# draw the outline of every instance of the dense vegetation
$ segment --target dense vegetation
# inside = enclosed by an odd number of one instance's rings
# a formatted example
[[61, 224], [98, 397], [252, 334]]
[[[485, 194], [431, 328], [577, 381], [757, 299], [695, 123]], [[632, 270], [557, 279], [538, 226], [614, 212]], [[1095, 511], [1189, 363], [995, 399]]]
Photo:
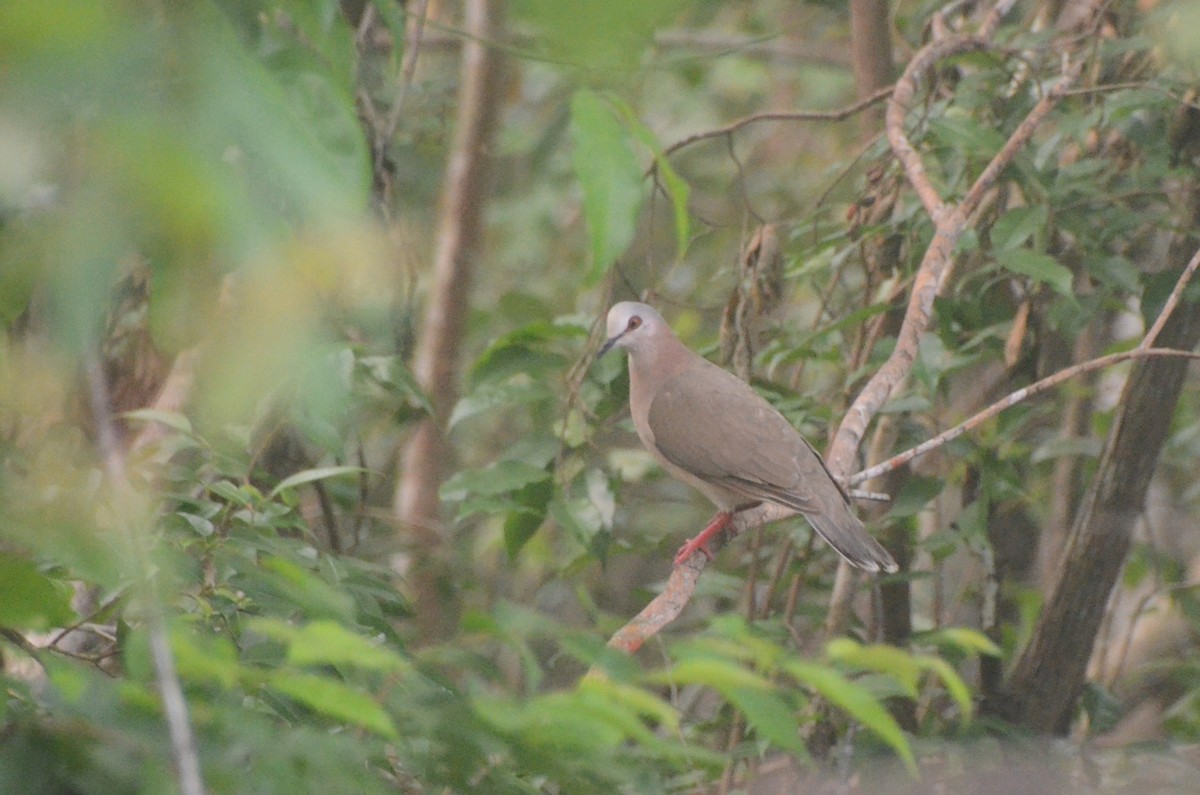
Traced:
[[[1188, 791], [1197, 776], [1200, 704], [1197, 498], [1200, 403], [1184, 357], [1200, 339], [1200, 303], [1191, 277], [1200, 240], [1199, 4], [1189, 2], [809, 3], [646, 0], [409, 2], [336, 0], [8, 0], [0, 5], [0, 588], [0, 792], [773, 792], [832, 782], [846, 790], [995, 786], [1025, 791]], [[748, 527], [702, 571], [670, 573], [675, 546], [705, 524], [712, 506], [663, 474], [631, 433], [621, 356], [593, 361], [608, 304], [635, 296], [657, 305], [688, 344], [746, 377], [823, 451], [836, 475], [889, 499], [859, 509], [902, 566], [899, 574], [857, 582], [800, 519]], [[683, 610], [665, 629], [626, 624], [659, 594]], [[973, 417], [965, 430], [922, 456], [853, 476]], [[987, 405], [1065, 371], [983, 417]]]

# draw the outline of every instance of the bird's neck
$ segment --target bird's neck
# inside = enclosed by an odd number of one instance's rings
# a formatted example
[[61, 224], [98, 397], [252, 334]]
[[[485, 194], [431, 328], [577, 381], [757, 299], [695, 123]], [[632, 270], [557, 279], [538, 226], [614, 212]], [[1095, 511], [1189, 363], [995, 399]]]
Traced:
[[671, 377], [683, 369], [694, 354], [675, 337], [670, 336], [651, 348], [634, 352], [629, 357], [629, 367], [631, 387], [637, 382], [652, 383]]

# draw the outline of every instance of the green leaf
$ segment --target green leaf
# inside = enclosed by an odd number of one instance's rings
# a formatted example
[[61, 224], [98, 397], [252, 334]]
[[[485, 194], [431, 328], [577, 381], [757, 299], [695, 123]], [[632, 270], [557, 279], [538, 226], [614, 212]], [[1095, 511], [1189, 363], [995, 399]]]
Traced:
[[915, 515], [924, 509], [945, 488], [945, 479], [915, 475], [906, 480], [904, 485], [889, 510], [887, 516], [889, 521], [897, 520]]
[[682, 258], [687, 250], [690, 236], [688, 208], [688, 202], [690, 189], [688, 183], [679, 175], [663, 152], [662, 146], [652, 131], [640, 121], [630, 105], [619, 98], [611, 98], [624, 118], [626, 124], [636, 138], [652, 152], [656, 167], [674, 209], [674, 215], [677, 251], [677, 257]]
[[1026, 276], [1037, 282], [1046, 284], [1062, 295], [1070, 295], [1072, 290], [1072, 273], [1049, 255], [1024, 248], [995, 251], [996, 261], [1005, 269], [1016, 274]]
[[452, 428], [463, 420], [498, 408], [515, 407], [554, 397], [555, 393], [545, 381], [522, 379], [518, 377], [502, 383], [485, 382], [456, 404], [447, 423], [447, 428]]
[[1010, 209], [997, 219], [990, 231], [991, 241], [994, 249], [999, 250], [1015, 249], [1023, 245], [1046, 225], [1050, 216], [1047, 205], [1036, 205]]
[[798, 731], [799, 722], [793, 709], [789, 708], [781, 697], [781, 692], [775, 689], [765, 690], [757, 688], [747, 688], [735, 687], [721, 693], [744, 714], [748, 722], [757, 733], [781, 748], [807, 757], [807, 749]]
[[120, 413], [121, 419], [150, 423], [158, 423], [178, 432], [191, 435], [193, 431], [190, 420], [185, 416], [179, 413], [148, 408]]
[[1141, 281], [1138, 271], [1126, 257], [1114, 255], [1112, 256], [1093, 256], [1085, 258], [1084, 263], [1088, 271], [1100, 282], [1113, 289], [1135, 294], [1141, 290]]
[[808, 685], [828, 701], [837, 706], [873, 732], [896, 751], [912, 774], [917, 774], [916, 763], [908, 740], [899, 725], [879, 700], [865, 688], [851, 681], [837, 671], [826, 666], [800, 660], [789, 660], [784, 662], [784, 668], [799, 681]]
[[969, 722], [973, 714], [973, 703], [970, 690], [962, 679], [952, 667], [943, 659], [930, 656], [919, 656], [919, 660], [923, 666], [937, 675], [942, 681], [947, 691], [958, 705], [965, 721]]
[[274, 498], [283, 491], [313, 482], [343, 475], [363, 473], [369, 471], [361, 467], [353, 466], [332, 466], [309, 469], [296, 473], [286, 478], [274, 487], [268, 495], [268, 498]]
[[680, 661], [667, 670], [650, 674], [649, 680], [673, 685], [690, 684], [704, 685], [724, 694], [734, 689], [755, 689], [772, 690], [772, 686], [767, 679], [729, 660], [713, 656], [698, 655]]
[[263, 558], [260, 564], [262, 571], [256, 582], [267, 587], [292, 605], [301, 609], [310, 617], [327, 617], [349, 621], [353, 617], [354, 607], [353, 598], [342, 590], [331, 585], [315, 574], [283, 558], [269, 556]]
[[253, 618], [246, 623], [247, 629], [282, 642], [288, 645], [288, 662], [295, 666], [316, 665], [347, 665], [369, 670], [385, 672], [408, 671], [411, 667], [408, 661], [395, 652], [347, 629], [336, 622], [320, 620], [298, 627], [277, 619], [265, 618]]
[[592, 262], [585, 280], [586, 285], [595, 285], [632, 240], [642, 200], [642, 176], [639, 164], [629, 144], [629, 136], [610, 109], [596, 93], [582, 89], [573, 96], [571, 111], [571, 130], [574, 143], [573, 165], [583, 191], [583, 205], [591, 242]]
[[369, 696], [344, 684], [321, 676], [284, 672], [277, 672], [269, 678], [269, 687], [307, 706], [320, 714], [337, 721], [357, 725], [389, 739], [397, 737], [396, 729], [389, 715]]
[[177, 625], [171, 628], [171, 645], [179, 674], [184, 680], [194, 682], [215, 682], [228, 690], [236, 686], [242, 672], [237, 656], [237, 651], [229, 637], [196, 633], [192, 628]]
[[936, 137], [949, 147], [976, 156], [990, 158], [1001, 149], [1005, 142], [1005, 137], [994, 126], [986, 125], [961, 111], [950, 109], [944, 114], [929, 120], [929, 127]]
[[506, 517], [503, 528], [506, 551], [510, 559], [515, 559], [524, 545], [541, 526], [545, 519], [549, 502], [555, 492], [553, 482], [548, 478], [527, 484], [515, 493], [514, 498], [519, 507]]
[[32, 561], [6, 554], [0, 554], [0, 625], [17, 629], [42, 629], [55, 626], [69, 626], [75, 619], [75, 614], [70, 605], [71, 591], [64, 583], [57, 584], [41, 573]]
[[826, 647], [826, 653], [829, 658], [855, 668], [888, 674], [898, 682], [909, 697], [916, 698], [922, 669], [921, 665], [912, 654], [904, 650], [881, 644], [865, 646], [848, 638], [837, 638], [829, 642]]
[[441, 487], [440, 495], [443, 500], [452, 501], [461, 501], [470, 496], [492, 496], [510, 493], [528, 484], [550, 479], [550, 473], [544, 468], [519, 461], [500, 461], [483, 469], [462, 471], [454, 475]]

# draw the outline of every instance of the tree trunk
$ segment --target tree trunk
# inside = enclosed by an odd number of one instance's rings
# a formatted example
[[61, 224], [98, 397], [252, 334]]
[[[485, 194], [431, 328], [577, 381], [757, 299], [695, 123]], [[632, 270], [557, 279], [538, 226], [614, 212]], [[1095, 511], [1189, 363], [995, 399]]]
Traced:
[[422, 636], [428, 639], [446, 636], [456, 621], [455, 596], [450, 589], [449, 564], [440, 515], [439, 487], [447, 472], [451, 451], [445, 435], [445, 422], [458, 396], [459, 361], [473, 267], [481, 252], [490, 161], [502, 94], [501, 53], [491, 47], [501, 26], [501, 3], [497, 0], [469, 0], [465, 5], [466, 40], [463, 46], [463, 75], [459, 94], [455, 133], [448, 165], [438, 227], [433, 276], [413, 363], [414, 374], [429, 396], [435, 413], [419, 423], [402, 454], [394, 511], [413, 553], [407, 575]]
[[[1126, 556], [1160, 452], [1166, 440], [1189, 362], [1181, 359], [1156, 359], [1136, 362], [1128, 379], [1090, 491], [1084, 499], [1064, 549], [1055, 584], [1046, 601], [1031, 638], [997, 700], [986, 709], [1036, 732], [1066, 734], [1107, 603]], [[1159, 334], [1154, 346], [1192, 350], [1200, 339], [1200, 303], [1184, 298]], [[1194, 235], [1179, 240], [1170, 253], [1172, 266], [1186, 262], [1198, 242]], [[1200, 186], [1194, 186], [1189, 197], [1193, 228], [1200, 217]]]
[[[894, 73], [887, 0], [851, 0], [850, 5], [852, 61], [857, 99], [864, 99], [892, 82]], [[865, 135], [870, 136], [882, 131], [885, 109], [884, 104], [878, 104], [861, 115]]]

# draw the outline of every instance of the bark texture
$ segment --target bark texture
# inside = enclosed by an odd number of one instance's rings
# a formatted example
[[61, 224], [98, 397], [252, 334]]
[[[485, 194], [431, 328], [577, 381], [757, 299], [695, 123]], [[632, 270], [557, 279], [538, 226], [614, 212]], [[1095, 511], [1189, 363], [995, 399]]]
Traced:
[[[1187, 360], [1157, 359], [1136, 361], [1128, 379], [1092, 485], [1079, 510], [1064, 549], [1056, 579], [1029, 641], [996, 702], [988, 705], [988, 710], [1036, 732], [1063, 734], [1069, 729], [1075, 704], [1081, 690], [1097, 633], [1144, 507], [1146, 494], [1160, 453], [1167, 437], [1188, 364]], [[1153, 343], [1157, 346], [1191, 351], [1200, 341], [1200, 303], [1182, 300]], [[1198, 240], [1192, 235], [1172, 248], [1172, 265], [1182, 265]], [[1193, 187], [1189, 197], [1193, 222], [1200, 217], [1200, 189]]]
[[[857, 98], [864, 99], [892, 82], [894, 72], [887, 0], [851, 0], [850, 5], [852, 63]], [[860, 119], [867, 137], [883, 129], [884, 107], [878, 106], [867, 111]]]
[[412, 551], [408, 579], [422, 635], [428, 639], [444, 636], [456, 621], [455, 598], [449, 587], [446, 539], [442, 527], [438, 491], [448, 469], [451, 450], [445, 435], [445, 422], [457, 398], [461, 350], [473, 270], [482, 248], [491, 156], [502, 95], [502, 54], [487, 43], [497, 40], [503, 17], [499, 0], [469, 0], [465, 5], [466, 40], [463, 46], [463, 76], [458, 98], [456, 125], [440, 210], [432, 278], [413, 362], [413, 372], [430, 399], [435, 413], [418, 424], [402, 455], [394, 508], [401, 531]]

